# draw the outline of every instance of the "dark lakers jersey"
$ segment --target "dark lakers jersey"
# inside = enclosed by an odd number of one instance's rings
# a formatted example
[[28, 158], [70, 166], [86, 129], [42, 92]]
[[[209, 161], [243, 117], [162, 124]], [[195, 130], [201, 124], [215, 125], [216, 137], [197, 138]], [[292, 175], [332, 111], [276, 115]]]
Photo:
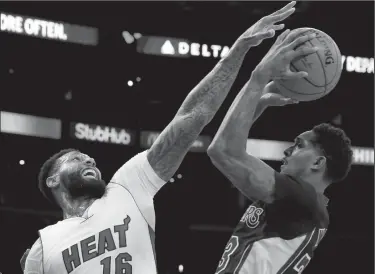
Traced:
[[[311, 186], [301, 184], [286, 176], [276, 173], [276, 200], [271, 204], [267, 204], [261, 201], [254, 202], [246, 211], [227, 244], [215, 274], [294, 274], [301, 273], [313, 257], [313, 252], [323, 237], [328, 226], [328, 213], [326, 209], [326, 201], [324, 195], [318, 195]], [[296, 199], [295, 195], [300, 195]]]

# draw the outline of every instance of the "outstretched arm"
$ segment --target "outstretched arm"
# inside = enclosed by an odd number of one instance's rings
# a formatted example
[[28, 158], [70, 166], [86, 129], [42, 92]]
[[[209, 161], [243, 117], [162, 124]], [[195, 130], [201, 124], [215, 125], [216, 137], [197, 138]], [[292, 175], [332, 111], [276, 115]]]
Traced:
[[247, 52], [252, 46], [259, 45], [263, 39], [273, 37], [276, 30], [282, 29], [284, 25], [274, 25], [275, 23], [285, 19], [294, 12], [293, 6], [296, 2], [292, 2], [280, 10], [269, 16], [264, 17], [244, 33], [235, 43], [226, 57], [221, 60], [215, 67], [189, 94], [178, 111], [174, 118], [162, 132], [152, 146], [148, 151], [147, 157], [150, 164], [158, 176], [165, 181], [169, 180], [177, 170], [190, 147], [199, 135], [202, 130], [212, 119], [226, 97], [238, 73]]
[[162, 132], [148, 151], [147, 157], [154, 170], [161, 179], [168, 181], [176, 171], [190, 147], [199, 135], [203, 128], [208, 124], [223, 102], [236, 78], [246, 53], [250, 49], [247, 43], [242, 43], [235, 45], [226, 57], [220, 61], [210, 73], [190, 92], [180, 108], [174, 118]]
[[244, 195], [253, 200], [263, 200], [268, 202], [272, 202], [271, 197], [272, 190], [274, 183], [273, 169], [260, 160], [246, 153], [246, 145], [249, 131], [253, 123], [254, 115], [263, 90], [267, 83], [257, 76], [257, 72], [253, 72], [252, 76], [242, 89], [232, 104], [207, 152], [213, 163]]
[[253, 72], [251, 77], [235, 99], [227, 113], [215, 137], [208, 150], [208, 154], [214, 164], [244, 195], [253, 200], [261, 200], [270, 203], [274, 200], [275, 178], [275, 172], [272, 168], [262, 161], [255, 157], [246, 153], [246, 144], [249, 131], [254, 121], [254, 114], [263, 93], [262, 92], [269, 80], [279, 78], [305, 77], [306, 73], [302, 72], [294, 73], [288, 70], [290, 61], [299, 56], [306, 55], [316, 51], [315, 49], [303, 47], [295, 51], [296, 46], [313, 37], [305, 36], [295, 39], [301, 32], [295, 32], [288, 35], [288, 30], [278, 37], [276, 42], [262, 61]]

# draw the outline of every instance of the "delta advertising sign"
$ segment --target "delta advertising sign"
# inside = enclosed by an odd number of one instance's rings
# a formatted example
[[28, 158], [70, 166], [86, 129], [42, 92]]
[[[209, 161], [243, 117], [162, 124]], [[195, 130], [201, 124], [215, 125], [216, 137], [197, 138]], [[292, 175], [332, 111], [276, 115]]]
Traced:
[[[144, 54], [157, 55], [178, 58], [200, 57], [202, 58], [219, 59], [225, 57], [228, 53], [231, 47], [227, 45], [212, 44], [192, 42], [187, 39], [157, 36], [142, 36], [140, 33], [134, 34], [135, 40], [131, 34], [127, 32], [127, 38], [132, 37], [133, 41], [137, 40], [137, 51]], [[374, 57], [342, 55], [342, 67], [344, 71], [364, 74], [374, 74]], [[127, 41], [130, 40], [123, 38]]]

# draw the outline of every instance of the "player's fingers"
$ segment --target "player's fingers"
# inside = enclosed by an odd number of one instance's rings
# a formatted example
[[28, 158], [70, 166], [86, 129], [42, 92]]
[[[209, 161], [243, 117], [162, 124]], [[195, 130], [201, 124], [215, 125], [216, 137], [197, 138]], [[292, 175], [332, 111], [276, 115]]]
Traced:
[[287, 18], [292, 14], [295, 12], [295, 8], [292, 8], [282, 13], [275, 15], [269, 16], [265, 18], [265, 23], [268, 24], [273, 24], [277, 22], [279, 22], [286, 19]]
[[308, 76], [308, 73], [303, 71], [295, 72], [290, 71], [288, 72], [284, 75], [283, 76], [284, 79], [289, 79], [287, 80], [295, 79], [299, 79], [304, 78]]
[[298, 104], [299, 102], [300, 101], [290, 98], [282, 98], [281, 101], [282, 99], [283, 103], [288, 104]]
[[[284, 47], [285, 50], [287, 51], [291, 51], [295, 49], [300, 45], [303, 44], [308, 41], [312, 39], [316, 36], [315, 34], [311, 33], [312, 34], [304, 35], [299, 37], [289, 44]], [[288, 39], [287, 37], [286, 39]]]
[[297, 39], [297, 37], [302, 36], [305, 32], [307, 36], [310, 32], [309, 33], [310, 28], [299, 28], [301, 29], [296, 29], [292, 30], [284, 41], [285, 41], [284, 44], [287, 45], [291, 43]]
[[272, 27], [275, 31], [282, 30], [285, 26], [285, 24], [278, 24], [280, 25], [275, 25]]
[[284, 12], [292, 8], [296, 5], [296, 1], [293, 1], [289, 3], [282, 8], [271, 14], [270, 16], [276, 15]]
[[284, 32], [279, 35], [276, 41], [276, 44], [279, 44], [283, 42], [286, 37], [287, 37], [290, 32], [289, 28], [288, 30], [287, 28]]
[[287, 59], [291, 61], [299, 57], [311, 55], [310, 54], [316, 53], [319, 49], [320, 48], [316, 47], [302, 46], [295, 50], [287, 54]]
[[255, 38], [257, 42], [256, 45], [259, 45], [264, 39], [268, 39], [274, 37], [275, 33], [276, 32], [272, 29], [269, 30], [255, 35]]

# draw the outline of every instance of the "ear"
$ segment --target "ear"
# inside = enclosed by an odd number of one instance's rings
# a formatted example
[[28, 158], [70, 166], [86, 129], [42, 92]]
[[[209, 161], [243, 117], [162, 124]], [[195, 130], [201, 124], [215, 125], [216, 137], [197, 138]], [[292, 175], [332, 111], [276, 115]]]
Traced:
[[315, 160], [315, 162], [313, 164], [312, 169], [316, 171], [317, 171], [324, 168], [326, 164], [326, 157], [324, 156], [318, 156]]
[[58, 186], [59, 184], [58, 175], [56, 175], [48, 177], [46, 181], [46, 185], [50, 188], [54, 188]]

